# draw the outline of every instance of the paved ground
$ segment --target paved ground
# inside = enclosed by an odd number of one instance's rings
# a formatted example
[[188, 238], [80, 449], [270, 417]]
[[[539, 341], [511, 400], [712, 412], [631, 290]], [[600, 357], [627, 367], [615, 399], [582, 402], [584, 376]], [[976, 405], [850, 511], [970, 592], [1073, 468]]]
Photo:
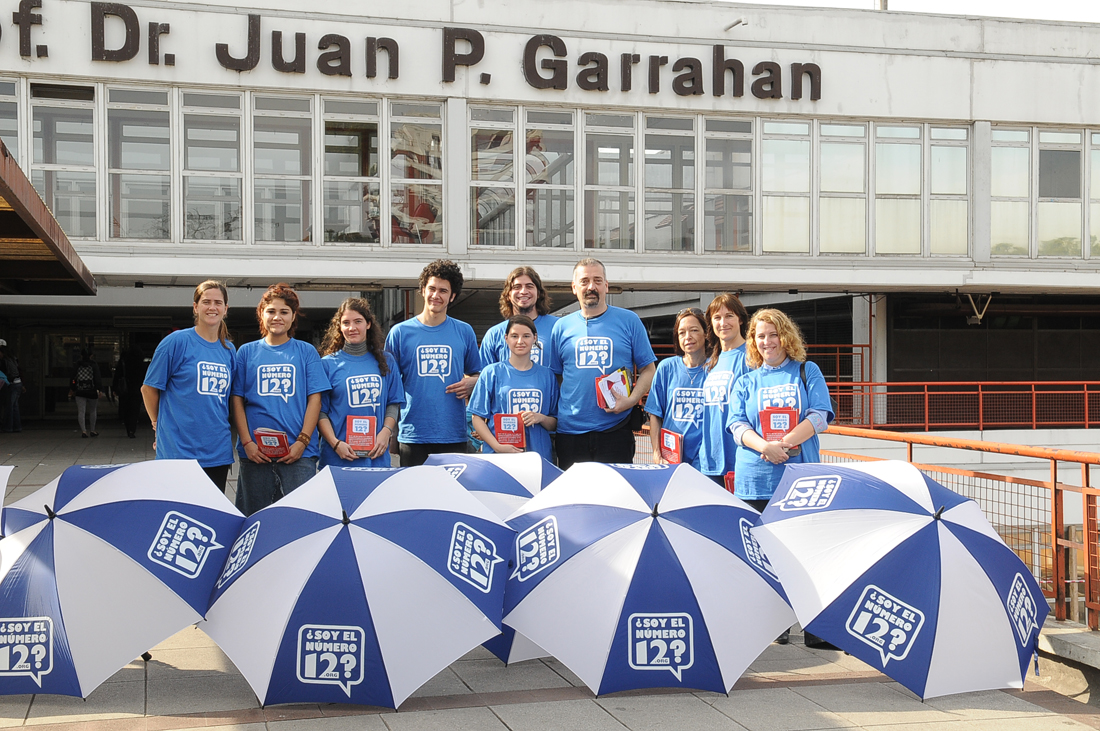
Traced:
[[[1060, 695], [1029, 678], [1024, 690], [964, 694], [925, 702], [859, 661], [835, 651], [811, 651], [802, 646], [797, 635], [791, 646], [771, 646], [751, 667], [729, 696], [710, 693], [670, 692], [623, 693], [596, 699], [573, 674], [555, 660], [537, 660], [506, 667], [480, 647], [449, 667], [407, 700], [398, 711], [368, 707], [308, 704], [261, 709], [254, 694], [226, 656], [201, 630], [191, 627], [153, 649], [151, 662], [136, 661], [98, 688], [87, 700], [45, 695], [0, 698], [0, 726], [32, 726], [43, 731], [155, 731], [198, 727], [255, 731], [371, 731], [470, 730], [555, 731], [559, 729], [657, 731], [712, 729], [723, 731], [861, 728], [889, 731], [904, 729], [947, 729], [953, 731], [1041, 731], [1080, 728], [1100, 729], [1100, 710]], [[147, 431], [130, 441], [118, 425], [102, 424], [99, 438], [81, 439], [75, 428], [30, 429], [18, 435], [0, 434], [0, 465], [15, 465], [4, 501], [11, 502], [47, 483], [73, 464], [121, 463], [153, 458]]]

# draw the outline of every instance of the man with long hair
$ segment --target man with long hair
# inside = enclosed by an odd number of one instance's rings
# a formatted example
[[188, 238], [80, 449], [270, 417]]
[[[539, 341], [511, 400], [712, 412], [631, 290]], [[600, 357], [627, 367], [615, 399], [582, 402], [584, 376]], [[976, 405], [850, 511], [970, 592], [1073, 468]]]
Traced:
[[542, 358], [557, 318], [550, 314], [551, 301], [537, 272], [530, 266], [521, 266], [513, 269], [505, 281], [499, 300], [499, 308], [503, 321], [488, 330], [482, 340], [480, 354], [483, 368], [492, 363], [508, 360], [510, 352], [505, 340], [505, 333], [511, 317], [518, 315], [526, 316], [533, 321], [540, 335], [536, 346], [531, 352], [532, 363], [545, 365], [547, 361]]

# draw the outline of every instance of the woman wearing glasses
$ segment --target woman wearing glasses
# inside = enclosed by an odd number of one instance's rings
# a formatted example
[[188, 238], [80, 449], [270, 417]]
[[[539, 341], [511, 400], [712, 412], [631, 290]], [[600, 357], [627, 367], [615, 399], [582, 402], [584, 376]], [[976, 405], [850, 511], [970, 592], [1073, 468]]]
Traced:
[[722, 486], [727, 475], [734, 475], [737, 446], [732, 434], [726, 429], [730, 400], [734, 385], [740, 377], [750, 370], [746, 362], [746, 332], [749, 318], [745, 307], [733, 293], [724, 293], [715, 297], [707, 308], [706, 318], [717, 344], [706, 365], [707, 374], [703, 387], [703, 403], [700, 460], [700, 471]]
[[667, 451], [678, 452], [679, 461], [700, 469], [700, 448], [702, 435], [703, 389], [706, 373], [705, 366], [710, 335], [703, 312], [697, 308], [687, 308], [678, 313], [674, 325], [676, 357], [666, 359], [659, 364], [644, 408], [649, 414], [650, 434], [655, 460], [662, 465], [671, 461], [661, 454], [663, 445]]

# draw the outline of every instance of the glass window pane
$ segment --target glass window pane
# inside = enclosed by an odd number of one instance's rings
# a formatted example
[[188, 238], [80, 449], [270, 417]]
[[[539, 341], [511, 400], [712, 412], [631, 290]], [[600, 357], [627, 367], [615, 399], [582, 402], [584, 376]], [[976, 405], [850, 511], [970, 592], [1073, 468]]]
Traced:
[[169, 170], [171, 157], [168, 112], [141, 111], [110, 109], [108, 113], [109, 143], [109, 163], [112, 168], [136, 170]]
[[589, 249], [634, 249], [634, 194], [629, 192], [601, 191], [589, 190], [585, 192], [585, 233], [584, 248]]
[[574, 181], [574, 140], [572, 130], [544, 129], [527, 129], [526, 134], [526, 147], [525, 166], [526, 180], [528, 184], [572, 185]]
[[1048, 150], [1044, 149], [1039, 151], [1039, 198], [1081, 198], [1080, 188], [1081, 156], [1080, 150]]
[[515, 247], [515, 197], [514, 190], [510, 188], [502, 188], [475, 186], [471, 191], [472, 210], [471, 215], [471, 244], [486, 246]]
[[651, 251], [694, 251], [694, 196], [689, 193], [646, 192], [645, 201], [645, 249]]
[[440, 118], [441, 105], [435, 104], [400, 103], [396, 102], [391, 105], [391, 115], [395, 117], [413, 117]]
[[707, 194], [705, 198], [704, 223], [704, 251], [729, 251], [752, 252], [752, 216], [751, 211], [752, 197], [747, 195], [715, 195]]
[[1100, 149], [1094, 149], [1090, 151], [1090, 183], [1089, 192], [1091, 200], [1100, 200]]
[[1029, 212], [1029, 203], [1022, 201], [991, 201], [991, 254], [1001, 256], [1027, 256], [1029, 252], [1029, 235], [1030, 231]]
[[772, 197], [764, 196], [762, 204], [762, 212], [763, 236], [762, 245], [764, 253], [788, 252], [809, 253], [809, 199], [804, 197]]
[[1025, 142], [1029, 141], [1029, 132], [1026, 130], [1010, 130], [994, 129], [991, 133], [991, 137], [992, 141], [1011, 142]]
[[239, 172], [241, 168], [239, 156], [241, 120], [237, 117], [223, 117], [189, 114], [184, 116], [184, 124], [185, 168], [189, 170], [202, 170], [224, 172]]
[[877, 254], [919, 254], [921, 249], [921, 208], [919, 199], [877, 199], [876, 204], [876, 236], [875, 249]]
[[184, 190], [184, 237], [188, 239], [240, 241], [242, 237], [242, 182], [241, 178], [217, 177], [188, 177], [183, 178]]
[[509, 130], [471, 128], [471, 164], [472, 178], [476, 180], [513, 181], [513, 132]]
[[705, 119], [705, 127], [707, 132], [743, 133], [748, 134], [752, 134], [752, 122], [748, 120]]
[[390, 145], [391, 163], [391, 174], [394, 178], [442, 180], [441, 125], [422, 123], [394, 123], [391, 127], [391, 141]]
[[378, 132], [377, 123], [327, 122], [325, 128], [325, 146], [324, 173], [328, 176], [357, 177], [378, 177]]
[[967, 148], [963, 147], [931, 146], [931, 194], [954, 194], [965, 195], [967, 191]]
[[1100, 254], [1100, 224], [1100, 203], [1092, 203], [1089, 210], [1091, 231], [1090, 242], [1090, 254], [1093, 256]]
[[829, 192], [844, 192], [861, 193], [865, 192], [864, 182], [865, 176], [865, 145], [822, 142], [820, 146], [821, 162], [820, 161], [821, 190]]
[[590, 113], [585, 115], [585, 125], [592, 126], [625, 127], [634, 128], [635, 117], [631, 115], [592, 114]]
[[95, 173], [46, 170], [32, 170], [31, 181], [65, 232], [70, 237], [96, 237], [96, 190]]
[[368, 116], [377, 116], [378, 112], [378, 103], [373, 101], [367, 102], [340, 100], [330, 100], [326, 99], [324, 102], [324, 109], [327, 114], [338, 114]]
[[574, 248], [574, 192], [570, 189], [536, 188], [528, 191], [526, 207], [526, 246], [533, 247]]
[[16, 86], [15, 82], [0, 82], [0, 95], [7, 96], [14, 96], [16, 91]]
[[916, 139], [920, 139], [920, 127], [915, 127], [878, 126], [876, 129], [876, 137], [883, 138], [895, 138]]
[[[309, 175], [311, 171], [311, 120], [295, 118], [255, 117], [254, 150], [254, 167], [257, 174]], [[288, 240], [286, 239], [264, 239], [268, 240]]]
[[168, 103], [168, 92], [113, 89], [108, 90], [108, 101], [114, 103], [124, 103], [166, 106]]
[[645, 135], [645, 183], [646, 187], [689, 189], [694, 189], [694, 137], [649, 134]]
[[351, 181], [325, 181], [323, 191], [324, 242], [378, 243], [380, 239], [380, 189], [378, 183], [367, 183]]
[[694, 119], [690, 118], [673, 118], [647, 117], [645, 126], [649, 129], [656, 129], [679, 130], [690, 131], [694, 130]]
[[1082, 253], [1081, 228], [1081, 205], [1077, 203], [1040, 201], [1037, 206], [1038, 242], [1038, 256], [1067, 256], [1080, 257]]
[[531, 110], [527, 112], [527, 124], [541, 124], [573, 125], [573, 116], [571, 112], [555, 112]]
[[706, 140], [706, 188], [711, 189], [751, 190], [752, 186], [752, 140], [710, 138]]
[[821, 135], [826, 136], [861, 137], [865, 136], [865, 129], [863, 125], [849, 125], [827, 124], [822, 124], [820, 128]]
[[443, 213], [442, 186], [430, 184], [396, 184], [391, 187], [392, 243], [442, 245], [444, 241], [443, 232]]
[[310, 182], [306, 180], [267, 179], [257, 178], [255, 182], [255, 238], [260, 241], [306, 242], [311, 240], [310, 229]]
[[137, 238], [149, 240], [167, 240], [170, 234], [170, 184], [168, 176], [137, 175], [131, 174], [111, 174], [110, 181], [111, 238]]
[[470, 116], [472, 120], [481, 121], [507, 123], [513, 123], [515, 110], [507, 108], [482, 108], [472, 107], [470, 110]]
[[1081, 140], [1081, 133], [1077, 132], [1057, 132], [1039, 131], [1039, 141], [1042, 143], [1053, 143], [1076, 144], [1080, 144]]
[[762, 159], [763, 189], [767, 191], [782, 192], [809, 192], [809, 165], [810, 145], [809, 141], [783, 140], [775, 140], [767, 139], [762, 142]]
[[183, 102], [185, 106], [202, 107], [224, 109], [232, 109], [239, 110], [241, 98], [237, 95], [229, 95], [198, 93], [191, 93], [185, 92], [183, 96]]
[[35, 106], [33, 110], [33, 163], [90, 166], [94, 164], [93, 130], [93, 109], [72, 109]]
[[866, 253], [866, 200], [861, 198], [831, 198], [821, 197], [820, 202], [820, 252], [825, 253]]
[[968, 251], [968, 203], [964, 200], [932, 200], [930, 214], [930, 245], [932, 254], [949, 255], [966, 255]]
[[995, 197], [1026, 197], [1030, 196], [1029, 170], [1030, 150], [1026, 148], [1004, 147], [992, 147], [991, 152], [991, 195]]
[[18, 105], [14, 102], [0, 102], [0, 139], [13, 158], [18, 162], [19, 149], [18, 140]]
[[257, 96], [254, 100], [255, 109], [260, 110], [280, 111], [303, 112], [310, 112], [312, 107], [310, 98], [299, 98], [265, 97]]
[[587, 168], [586, 183], [592, 185], [633, 186], [633, 170], [634, 140], [632, 136], [599, 134], [589, 133], [586, 137], [586, 164]]
[[901, 194], [916, 195], [921, 193], [921, 149], [919, 145], [909, 144], [888, 144], [878, 143], [876, 147], [876, 192], [880, 194]]
[[764, 122], [764, 134], [809, 135], [809, 123], [781, 122]]
[[961, 128], [932, 128], [930, 134], [931, 139], [958, 140], [966, 140], [968, 137], [968, 130]]

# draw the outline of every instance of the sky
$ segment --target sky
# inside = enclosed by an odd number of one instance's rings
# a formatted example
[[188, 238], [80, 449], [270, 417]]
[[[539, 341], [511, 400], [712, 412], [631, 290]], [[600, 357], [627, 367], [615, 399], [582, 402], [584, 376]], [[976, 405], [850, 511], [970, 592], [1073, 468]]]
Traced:
[[[888, 0], [888, 8], [892, 11], [915, 12], [1056, 20], [1100, 23], [1100, 0]], [[762, 0], [732, 0], [741, 3], [758, 4], [875, 9], [879, 4], [874, 0]]]

